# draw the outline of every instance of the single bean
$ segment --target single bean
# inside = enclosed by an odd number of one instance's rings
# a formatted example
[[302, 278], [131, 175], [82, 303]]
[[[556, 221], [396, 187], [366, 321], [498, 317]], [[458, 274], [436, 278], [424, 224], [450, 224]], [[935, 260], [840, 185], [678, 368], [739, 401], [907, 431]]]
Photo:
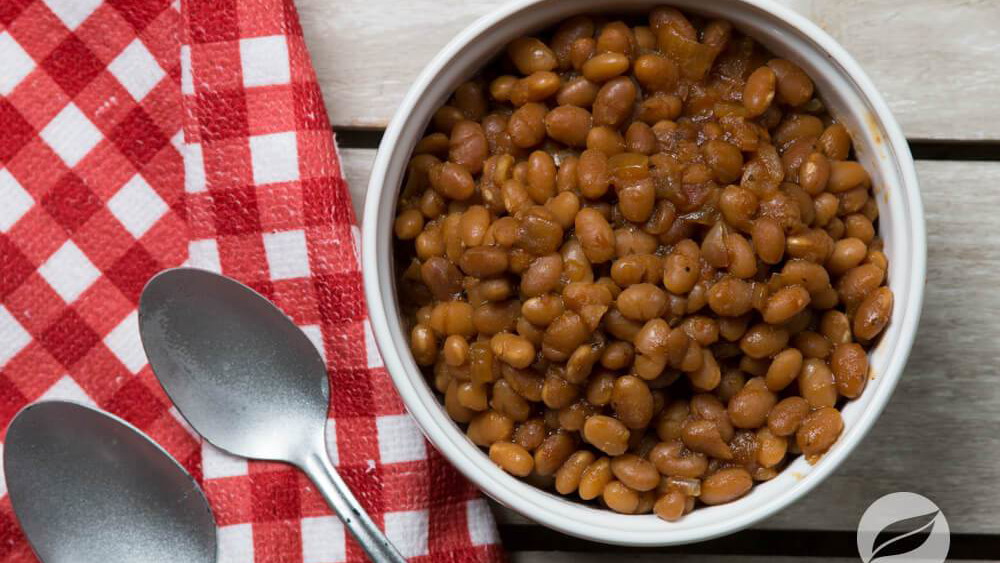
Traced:
[[803, 367], [799, 379], [799, 390], [801, 395], [813, 409], [835, 406], [837, 398], [837, 388], [833, 373], [824, 361], [813, 358], [804, 361]]
[[600, 496], [603, 492], [606, 485], [611, 481], [613, 477], [610, 466], [610, 459], [607, 457], [601, 457], [589, 465], [583, 472], [581, 476], [578, 491], [581, 499], [586, 500], [591, 500]]
[[755, 275], [757, 271], [757, 265], [756, 256], [753, 248], [750, 243], [740, 233], [730, 232], [726, 238], [726, 243], [728, 251], [728, 270], [731, 275], [741, 278], [749, 278]]
[[655, 445], [648, 455], [649, 459], [660, 473], [664, 475], [685, 478], [701, 478], [708, 469], [708, 458], [702, 453], [686, 449], [683, 443], [678, 440], [662, 442]]
[[588, 108], [592, 106], [597, 96], [599, 85], [582, 76], [578, 76], [562, 84], [561, 88], [556, 93], [556, 103], [560, 106], [576, 106], [582, 108]]
[[804, 190], [810, 195], [814, 197], [823, 192], [827, 187], [831, 172], [831, 166], [829, 161], [821, 152], [813, 152], [803, 161], [798, 171], [799, 177], [799, 183]]
[[849, 135], [845, 127], [839, 123], [833, 123], [827, 127], [817, 141], [817, 146], [827, 158], [836, 161], [843, 161], [848, 158], [852, 143]]
[[676, 83], [678, 79], [678, 71], [677, 66], [671, 59], [659, 54], [651, 53], [640, 56], [634, 63], [633, 73], [646, 92], [669, 91]]
[[560, 283], [563, 270], [563, 261], [561, 256], [558, 252], [533, 259], [527, 270], [522, 273], [520, 288], [523, 295], [527, 297], [534, 297], [557, 289]]
[[687, 372], [693, 388], [697, 391], [707, 392], [715, 389], [719, 384], [721, 380], [721, 370], [714, 356], [710, 350], [706, 348], [698, 350], [700, 346], [695, 343], [691, 343], [695, 345], [689, 346], [689, 354], [700, 354], [701, 358], [696, 364], [691, 366], [681, 364], [681, 370]]
[[481, 172], [489, 151], [487, 140], [480, 124], [474, 121], [464, 120], [453, 125], [450, 137], [448, 157], [450, 161], [460, 165], [473, 174]]
[[534, 465], [534, 461], [530, 453], [521, 446], [517, 444], [509, 442], [494, 442], [489, 449], [489, 456], [492, 461], [511, 474], [520, 477], [526, 477], [531, 474]]
[[498, 247], [486, 246], [480, 246], [467, 249], [463, 254], [459, 264], [464, 273], [479, 278], [488, 278], [498, 276], [507, 270], [508, 264], [508, 253]]
[[498, 412], [491, 410], [476, 415], [469, 423], [467, 434], [470, 440], [479, 446], [488, 447], [497, 441], [509, 441], [513, 433], [513, 420]]
[[593, 453], [587, 450], [579, 450], [571, 455], [555, 473], [555, 488], [560, 494], [569, 495], [578, 490], [584, 471], [595, 461], [595, 457]]
[[539, 39], [530, 37], [523, 37], [514, 40], [508, 45], [507, 53], [513, 63], [521, 74], [526, 75], [539, 71], [550, 71], [558, 66], [558, 61], [554, 52]]
[[611, 404], [617, 418], [628, 428], [639, 430], [643, 429], [649, 424], [653, 414], [653, 397], [647, 385], [642, 379], [632, 376], [622, 376], [616, 380], [612, 391]]
[[620, 481], [632, 489], [641, 492], [653, 490], [659, 483], [660, 475], [654, 465], [649, 461], [633, 454], [626, 454], [612, 458], [611, 467], [613, 475]]
[[798, 429], [803, 421], [810, 411], [810, 407], [807, 401], [801, 397], [797, 396], [793, 396], [784, 399], [775, 405], [775, 406], [768, 415], [767, 424], [770, 431], [777, 436], [789, 436], [795, 433]]
[[[859, 304], [876, 291], [885, 279], [885, 272], [873, 264], [862, 264], [849, 270], [841, 276], [837, 283], [837, 288], [842, 302], [850, 308]], [[857, 334], [857, 328], [854, 333]]]
[[[562, 105], [546, 113], [543, 120], [544, 132], [553, 139], [573, 147], [586, 147], [587, 136], [593, 125], [593, 120], [590, 112], [586, 109], [572, 105]], [[531, 143], [530, 146], [538, 143]]]
[[528, 451], [533, 451], [541, 444], [545, 437], [547, 431], [542, 418], [534, 418], [523, 422], [516, 427], [513, 436], [513, 442], [521, 446]]
[[777, 78], [775, 72], [767, 66], [761, 66], [752, 73], [747, 80], [742, 93], [743, 104], [747, 112], [747, 117], [756, 117], [762, 115], [770, 106], [775, 97], [777, 84]]
[[451, 131], [455, 124], [467, 118], [465, 114], [459, 109], [453, 106], [446, 105], [438, 109], [432, 117], [432, 125], [437, 131], [446, 135], [450, 135]]
[[575, 222], [575, 230], [577, 238], [581, 244], [587, 258], [591, 263], [598, 264], [610, 260], [614, 255], [614, 233], [604, 216], [592, 208], [584, 208], [577, 214]]
[[577, 71], [582, 70], [583, 65], [591, 58], [593, 57], [596, 51], [596, 41], [591, 37], [581, 37], [573, 41], [570, 47], [569, 57], [572, 68]]
[[881, 287], [868, 296], [858, 307], [854, 317], [853, 328], [854, 335], [859, 339], [868, 340], [874, 339], [886, 326], [889, 322], [893, 306], [893, 295], [890, 289], [886, 287]]
[[549, 71], [536, 71], [530, 75], [518, 80], [510, 92], [510, 102], [515, 106], [520, 106], [529, 102], [541, 102], [557, 93], [562, 85], [561, 76]]
[[758, 444], [757, 461], [761, 466], [770, 468], [779, 464], [785, 457], [788, 447], [787, 438], [775, 435], [766, 427], [757, 430], [756, 439]]
[[629, 429], [620, 421], [614, 418], [603, 415], [594, 415], [587, 419], [584, 425], [582, 435], [587, 442], [608, 455], [615, 456], [621, 455], [627, 450], [630, 434]]
[[462, 165], [452, 162], [447, 162], [441, 165], [430, 168], [429, 177], [432, 187], [441, 195], [449, 199], [461, 201], [468, 199], [473, 195], [475, 188], [475, 183], [469, 170]]
[[838, 391], [842, 396], [853, 399], [859, 397], [868, 379], [869, 366], [868, 357], [864, 349], [858, 343], [846, 343], [835, 346], [829, 363], [835, 378]]
[[486, 96], [484, 91], [483, 84], [477, 81], [470, 81], [462, 84], [457, 87], [454, 93], [454, 105], [463, 112], [466, 117], [471, 120], [481, 120], [488, 110]]
[[766, 388], [758, 389], [746, 387], [736, 394], [729, 403], [728, 408], [729, 417], [735, 427], [740, 428], [753, 429], [764, 425], [768, 414], [777, 402], [776, 396]]
[[468, 361], [469, 345], [466, 339], [459, 335], [452, 335], [447, 337], [443, 346], [443, 350], [445, 361], [448, 365], [456, 367], [464, 365]]
[[555, 319], [545, 330], [542, 349], [543, 355], [554, 361], [565, 361], [574, 350], [579, 346], [590, 336], [591, 332], [581, 316], [575, 312], [567, 311]]
[[731, 502], [745, 495], [753, 485], [752, 477], [745, 469], [737, 468], [725, 468], [710, 475], [702, 481], [700, 500], [707, 505], [716, 505]]
[[762, 313], [763, 318], [765, 322], [775, 325], [787, 323], [806, 308], [810, 302], [810, 294], [805, 288], [799, 285], [783, 287], [770, 296]]
[[639, 496], [637, 492], [620, 481], [613, 480], [606, 485], [602, 494], [602, 499], [607, 506], [614, 511], [624, 514], [630, 514], [634, 513], [639, 504]]
[[683, 424], [681, 431], [681, 438], [685, 446], [694, 451], [702, 453], [719, 459], [728, 460], [733, 458], [733, 453], [729, 446], [722, 438], [718, 425], [713, 420], [689, 420]]
[[797, 348], [789, 348], [782, 351], [776, 355], [767, 370], [765, 378], [768, 389], [774, 392], [781, 391], [793, 382], [798, 376], [802, 368], [803, 360], [803, 355]]
[[801, 106], [812, 98], [814, 87], [812, 81], [804, 71], [795, 64], [783, 59], [772, 59], [767, 64], [775, 74], [776, 80], [776, 98], [781, 102], [793, 106]]
[[402, 240], [410, 240], [415, 238], [422, 232], [424, 224], [424, 218], [421, 212], [417, 209], [411, 208], [399, 214], [396, 219], [394, 225], [394, 232], [397, 237]]
[[832, 192], [837, 194], [849, 191], [859, 187], [865, 187], [870, 186], [871, 182], [870, 178], [867, 172], [860, 163], [853, 161], [834, 161], [830, 165], [829, 179], [827, 185], [827, 189]]
[[600, 89], [593, 105], [593, 116], [595, 125], [606, 125], [617, 128], [622, 125], [632, 112], [633, 105], [638, 94], [635, 84], [628, 77], [618, 77], [607, 81]]
[[686, 510], [686, 502], [688, 497], [678, 490], [670, 490], [663, 494], [656, 502], [653, 509], [655, 514], [661, 519], [670, 522], [678, 521], [684, 514]]
[[602, 406], [610, 403], [613, 393], [615, 377], [611, 372], [602, 371], [590, 378], [585, 393], [586, 399], [591, 405]]
[[423, 366], [429, 366], [434, 364], [437, 358], [438, 351], [437, 344], [437, 340], [433, 330], [429, 326], [422, 324], [416, 324], [411, 332], [411, 350], [417, 364]]
[[750, 189], [735, 185], [730, 185], [723, 190], [719, 198], [719, 208], [728, 223], [744, 231], [752, 231], [753, 225], [753, 217], [758, 209], [759, 201], [756, 195]]
[[514, 110], [508, 121], [507, 131], [514, 145], [521, 148], [529, 148], [539, 144], [544, 140], [547, 129], [545, 121], [548, 113], [546, 105], [535, 103], [528, 103]]
[[814, 331], [805, 330], [795, 335], [792, 345], [796, 348], [800, 350], [804, 357], [808, 358], [825, 359], [830, 355], [832, 348], [830, 341], [824, 336]]
[[796, 433], [796, 442], [802, 453], [808, 457], [814, 457], [825, 453], [837, 439], [843, 430], [843, 422], [840, 412], [830, 406], [814, 411], [805, 418]]
[[494, 384], [490, 404], [493, 409], [514, 421], [522, 422], [528, 420], [531, 413], [531, 407], [527, 400], [517, 392], [507, 379], [499, 379]]
[[660, 316], [665, 312], [667, 304], [665, 292], [652, 284], [642, 283], [629, 286], [619, 295], [616, 303], [619, 311], [628, 318], [643, 322]]
[[596, 43], [596, 49], [598, 53], [615, 52], [624, 54], [630, 57], [635, 49], [636, 39], [631, 29], [623, 21], [614, 21], [603, 25], [597, 38]]
[[664, 286], [673, 293], [678, 294], [684, 294], [691, 291], [698, 279], [700, 271], [700, 267], [697, 262], [697, 258], [675, 252], [668, 256], [664, 262]]
[[517, 77], [509, 75], [502, 75], [493, 80], [490, 84], [489, 89], [491, 97], [495, 100], [501, 102], [509, 101], [512, 90], [518, 80]]
[[519, 369], [528, 367], [535, 360], [535, 349], [531, 342], [520, 336], [508, 333], [501, 332], [493, 336], [491, 340], [491, 347], [493, 352], [497, 358], [511, 366]]
[[629, 60], [627, 56], [622, 53], [606, 52], [592, 57], [585, 62], [582, 67], [582, 74], [587, 80], [597, 83], [603, 83], [626, 72], [629, 67]]
[[743, 352], [752, 358], [759, 359], [773, 356], [786, 347], [790, 335], [786, 329], [762, 323], [750, 327], [740, 340], [740, 347]]
[[576, 450], [576, 442], [569, 433], [559, 431], [547, 437], [534, 452], [535, 473], [542, 476], [549, 476], [554, 474]]
[[791, 258], [800, 259], [822, 264], [829, 258], [833, 251], [834, 242], [831, 236], [825, 231], [821, 229], [811, 229], [802, 233], [787, 237], [785, 251]]
[[557, 410], [567, 407], [575, 401], [579, 397], [580, 390], [576, 385], [557, 375], [551, 374], [546, 376], [542, 389], [542, 402], [551, 409]]

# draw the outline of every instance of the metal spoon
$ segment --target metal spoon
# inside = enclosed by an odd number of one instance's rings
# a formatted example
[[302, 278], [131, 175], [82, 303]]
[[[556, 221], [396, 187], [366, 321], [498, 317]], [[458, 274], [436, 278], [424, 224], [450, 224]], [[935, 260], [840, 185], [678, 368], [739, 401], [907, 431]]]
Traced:
[[45, 563], [215, 563], [217, 556], [216, 525], [208, 504], [196, 482], [171, 456], [133, 426], [116, 417], [75, 403], [54, 401], [38, 403], [22, 410], [9, 425], [2, 459], [13, 510], [38, 558]]
[[183, 416], [207, 441], [237, 456], [286, 462], [296, 466], [308, 475], [369, 556], [376, 561], [406, 561], [364, 511], [328, 459], [325, 446], [325, 432], [329, 400], [329, 386], [325, 365], [314, 345], [297, 326], [264, 297], [234, 280], [207, 271], [182, 268], [163, 271], [150, 280], [141, 296], [139, 311], [140, 335], [152, 369]]

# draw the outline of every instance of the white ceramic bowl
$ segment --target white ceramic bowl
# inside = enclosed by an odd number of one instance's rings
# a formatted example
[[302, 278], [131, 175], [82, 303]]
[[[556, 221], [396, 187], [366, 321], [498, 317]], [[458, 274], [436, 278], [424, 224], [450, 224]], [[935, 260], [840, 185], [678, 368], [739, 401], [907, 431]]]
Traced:
[[[431, 442], [464, 474], [492, 498], [535, 521], [565, 533], [600, 542], [639, 546], [669, 545], [705, 540], [742, 529], [784, 508], [816, 486], [836, 468], [859, 443], [885, 407], [905, 365], [913, 341], [921, 309], [925, 272], [925, 224], [915, 170], [905, 138], [879, 93], [852, 57], [824, 31], [803, 17], [769, 0], [517, 0], [507, 3], [461, 32], [434, 58], [412, 86], [388, 128], [374, 164], [365, 205], [362, 242], [364, 280], [374, 334], [387, 367], [407, 407]], [[799, 64], [809, 73], [830, 110], [851, 131], [860, 160], [872, 174], [880, 212], [880, 231], [890, 263], [888, 280], [896, 298], [890, 326], [870, 356], [874, 377], [861, 397], [843, 408], [845, 429], [840, 439], [815, 466], [800, 457], [776, 478], [755, 487], [746, 497], [725, 505], [700, 508], [673, 524], [651, 515], [621, 515], [550, 494], [505, 474], [450, 420], [413, 359], [399, 317], [392, 258], [392, 228], [397, 195], [410, 153], [434, 113], [458, 84], [467, 79], [515, 37], [541, 30], [571, 15], [590, 12], [622, 13], [648, 10], [665, 3], [690, 12], [725, 18], [778, 54]]]

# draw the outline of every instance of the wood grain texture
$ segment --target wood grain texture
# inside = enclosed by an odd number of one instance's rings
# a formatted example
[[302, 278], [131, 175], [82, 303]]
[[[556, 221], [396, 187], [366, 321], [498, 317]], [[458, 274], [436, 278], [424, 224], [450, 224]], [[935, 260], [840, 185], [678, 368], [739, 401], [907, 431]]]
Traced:
[[[782, 0], [829, 31], [860, 62], [884, 94], [908, 137], [920, 139], [1000, 139], [1000, 120], [985, 118], [1000, 96], [1000, 81], [996, 72], [1000, 64], [1000, 2], [984, 0]], [[442, 46], [464, 27], [496, 6], [497, 0], [297, 0], [304, 30], [334, 126], [384, 128], [415, 76]]]
[[982, 120], [982, 109], [1000, 97], [1000, 82], [996, 71], [1000, 64], [1000, 2], [992, 0], [785, 0], [793, 7], [817, 23], [841, 43], [860, 63], [882, 93], [902, 126], [907, 137], [913, 139], [929, 139], [1000, 140], [1000, 123]]
[[[882, 495], [898, 491], [919, 492], [936, 502], [945, 512], [953, 533], [1000, 533], [1000, 466], [997, 461], [1000, 450], [1000, 337], [1000, 238], [995, 229], [995, 212], [1000, 206], [1000, 162], [956, 162], [924, 161], [917, 164], [925, 204], [928, 236], [928, 269], [924, 311], [913, 353], [891, 402], [869, 435], [841, 468], [804, 499], [761, 525], [762, 529], [854, 530], [866, 506]], [[363, 195], [374, 150], [344, 150], [344, 165], [355, 199]], [[528, 524], [524, 518], [498, 507], [498, 519], [509, 524]]]
[[341, 149], [340, 153], [342, 170], [345, 178], [348, 183], [353, 205], [359, 221], [362, 215], [364, 200], [372, 165], [376, 151], [371, 149]]

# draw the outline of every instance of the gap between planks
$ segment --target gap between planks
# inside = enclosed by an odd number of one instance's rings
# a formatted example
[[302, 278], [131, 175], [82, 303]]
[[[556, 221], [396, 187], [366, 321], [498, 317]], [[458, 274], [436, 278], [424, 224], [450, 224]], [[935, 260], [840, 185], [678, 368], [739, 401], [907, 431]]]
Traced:
[[[921, 160], [980, 161], [1000, 161], [1000, 141], [945, 141], [926, 139], [912, 139], [908, 143], [914, 159]], [[377, 149], [383, 138], [383, 130], [377, 129], [345, 128], [338, 128], [336, 132], [337, 141], [341, 148], [369, 149]]]
[[[734, 563], [803, 563], [803, 557], [744, 556], [692, 555], [652, 553], [622, 555], [622, 553], [613, 551], [613, 546], [604, 551], [589, 553], [545, 551], [532, 551], [514, 552], [509, 554], [511, 563], [605, 563], [611, 561], [626, 563]], [[859, 557], [833, 557], [809, 556], [806, 560], [811, 563], [858, 563]], [[991, 560], [979, 559], [977, 560], [964, 560], [968, 563], [987, 563]]]
[[[1000, 415], [1000, 296], [1000, 237], [995, 228], [995, 210], [1000, 208], [1000, 191], [991, 187], [1000, 184], [1000, 162], [919, 161], [917, 165], [926, 211], [928, 243], [927, 286], [921, 324], [910, 360], [888, 407], [863, 443], [831, 477], [800, 501], [758, 526], [767, 529], [853, 530], [865, 508], [882, 495], [898, 491], [918, 492], [937, 502], [948, 519], [953, 533], [994, 534], [1000, 532], [997, 522], [1000, 489], [990, 485], [1000, 481], [1000, 432], [996, 431]], [[344, 149], [344, 168], [359, 210], [375, 150]]]

